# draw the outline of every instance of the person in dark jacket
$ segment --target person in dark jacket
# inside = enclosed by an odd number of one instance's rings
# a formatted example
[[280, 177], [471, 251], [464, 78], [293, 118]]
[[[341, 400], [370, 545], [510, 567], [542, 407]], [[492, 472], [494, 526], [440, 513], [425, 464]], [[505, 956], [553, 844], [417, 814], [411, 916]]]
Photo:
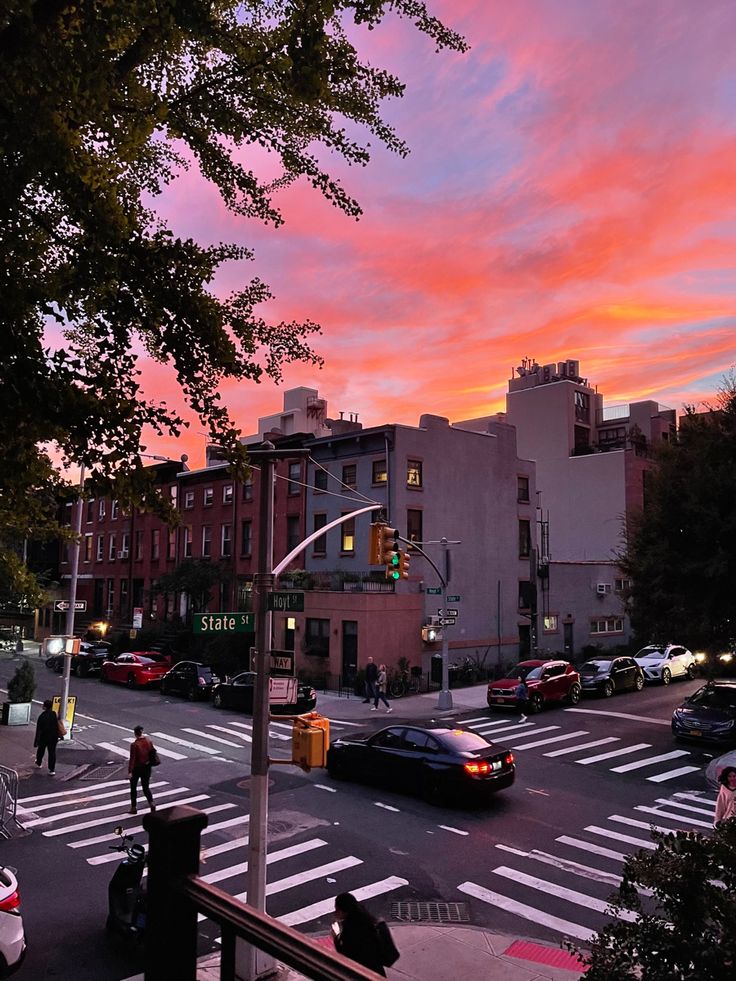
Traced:
[[380, 948], [375, 919], [361, 903], [349, 892], [338, 894], [335, 900], [335, 913], [340, 926], [340, 930], [334, 941], [336, 950], [341, 954], [385, 977], [385, 971], [381, 961]]
[[151, 763], [151, 755], [154, 751], [152, 740], [144, 734], [143, 727], [139, 725], [134, 728], [135, 739], [131, 744], [128, 770], [130, 779], [130, 793], [131, 805], [129, 814], [137, 814], [137, 787], [140, 779], [143, 793], [149, 804], [152, 813], [156, 810], [151, 791], [149, 786], [152, 768]]
[[364, 704], [374, 700], [376, 693], [376, 688], [378, 680], [378, 668], [372, 657], [368, 657], [365, 672], [365, 693]]
[[56, 761], [56, 748], [59, 737], [59, 722], [57, 714], [52, 709], [52, 701], [47, 699], [43, 704], [43, 710], [38, 717], [34, 742], [34, 746], [37, 750], [36, 755], [36, 766], [40, 768], [42, 764], [44, 753], [48, 751], [48, 769], [50, 774], [54, 776]]

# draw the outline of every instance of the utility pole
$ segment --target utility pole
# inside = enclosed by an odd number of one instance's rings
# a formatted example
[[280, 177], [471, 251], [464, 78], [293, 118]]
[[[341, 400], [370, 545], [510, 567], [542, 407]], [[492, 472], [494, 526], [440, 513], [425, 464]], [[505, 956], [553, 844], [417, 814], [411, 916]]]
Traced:
[[[442, 711], [451, 709], [453, 705], [452, 695], [449, 689], [449, 653], [448, 628], [446, 624], [442, 629], [442, 681], [438, 699], [437, 708]], [[445, 536], [440, 541], [442, 549], [442, 566], [443, 570], [442, 583], [442, 602], [443, 618], [447, 618], [447, 588], [450, 575], [450, 555], [448, 541]]]
[[[70, 547], [71, 569], [69, 595], [69, 605], [66, 622], [66, 636], [72, 639], [74, 632], [76, 597], [77, 589], [81, 533], [85, 471], [84, 464], [81, 464], [79, 477], [80, 485], [80, 491], [76, 506], [74, 525], [75, 540]], [[64, 661], [63, 686], [60, 709], [60, 719], [66, 722], [70, 682], [71, 656], [65, 652]], [[71, 740], [71, 729], [68, 736]]]

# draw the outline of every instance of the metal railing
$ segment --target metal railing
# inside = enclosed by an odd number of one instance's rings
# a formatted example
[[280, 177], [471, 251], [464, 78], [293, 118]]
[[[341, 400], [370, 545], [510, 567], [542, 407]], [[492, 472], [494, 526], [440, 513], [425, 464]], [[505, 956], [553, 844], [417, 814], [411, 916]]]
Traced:
[[316, 981], [376, 981], [380, 976], [355, 962], [316, 944], [292, 928], [238, 900], [199, 877], [200, 836], [209, 821], [207, 815], [189, 806], [179, 805], [144, 817], [143, 826], [149, 835], [148, 880], [144, 970], [144, 981], [196, 981], [197, 965], [197, 918], [200, 913], [219, 924], [222, 933], [221, 981], [235, 981], [236, 942], [238, 938]]
[[19, 827], [16, 817], [16, 813], [18, 790], [18, 775], [16, 770], [0, 765], [0, 837], [9, 838], [14, 830]]

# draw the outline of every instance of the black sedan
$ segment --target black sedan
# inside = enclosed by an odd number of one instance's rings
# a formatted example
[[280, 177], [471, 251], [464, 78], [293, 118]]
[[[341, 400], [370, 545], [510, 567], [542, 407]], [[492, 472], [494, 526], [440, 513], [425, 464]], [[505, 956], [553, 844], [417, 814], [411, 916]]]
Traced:
[[617, 692], [627, 690], [642, 691], [645, 682], [643, 670], [632, 657], [623, 656], [610, 658], [599, 657], [584, 663], [580, 669], [581, 685], [584, 693], [595, 693], [610, 697]]
[[398, 790], [421, 794], [432, 803], [465, 795], [483, 796], [512, 786], [515, 776], [514, 756], [508, 749], [490, 742], [477, 734], [461, 730], [395, 725], [373, 734], [357, 734], [340, 737], [330, 747], [327, 757], [327, 768], [332, 778], [375, 781], [392, 785]]
[[211, 667], [198, 662], [188, 661], [181, 661], [165, 674], [161, 680], [160, 692], [163, 696], [178, 695], [186, 697], [189, 701], [204, 700], [208, 699], [215, 685], [219, 682], [219, 678], [213, 674]]
[[680, 739], [728, 744], [736, 743], [736, 682], [713, 681], [699, 689], [674, 710], [672, 718], [672, 731], [674, 736]]
[[[253, 711], [255, 672], [243, 672], [232, 678], [228, 678], [213, 687], [212, 703], [218, 708], [229, 708], [242, 711], [251, 715]], [[299, 682], [297, 686], [297, 703], [285, 704], [271, 704], [270, 709], [271, 714], [297, 715], [311, 711], [315, 708], [317, 701], [317, 695], [315, 690], [311, 685]]]
[[[78, 677], [86, 677], [92, 674], [99, 675], [104, 662], [110, 658], [110, 644], [101, 641], [92, 643], [81, 641], [79, 653], [70, 656], [71, 658], [70, 673]], [[45, 662], [45, 666], [59, 674], [63, 673], [66, 655], [63, 651], [50, 655]]]

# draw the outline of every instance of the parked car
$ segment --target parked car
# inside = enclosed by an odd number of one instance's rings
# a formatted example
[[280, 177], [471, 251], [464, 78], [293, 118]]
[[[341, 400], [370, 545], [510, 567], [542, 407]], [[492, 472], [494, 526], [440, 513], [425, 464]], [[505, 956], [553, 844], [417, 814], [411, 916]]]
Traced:
[[609, 697], [618, 692], [629, 690], [641, 691], [645, 683], [643, 670], [632, 657], [626, 656], [607, 658], [601, 656], [586, 662], [581, 666], [580, 674], [583, 693], [594, 693]]
[[333, 778], [385, 782], [399, 790], [422, 794], [429, 801], [436, 802], [445, 797], [449, 799], [464, 795], [483, 796], [509, 787], [514, 783], [515, 769], [513, 754], [506, 747], [490, 742], [478, 734], [456, 729], [395, 725], [373, 734], [349, 734], [334, 741], [327, 752], [327, 770]]
[[736, 683], [728, 681], [713, 681], [700, 688], [674, 709], [671, 723], [673, 735], [677, 738], [691, 740], [700, 742], [704, 741], [725, 744], [736, 743]]
[[130, 688], [143, 687], [149, 687], [159, 684], [170, 668], [170, 661], [162, 655], [155, 652], [144, 651], [124, 653], [113, 660], [105, 661], [101, 670], [101, 681], [106, 682], [115, 682], [125, 684]]
[[[103, 641], [93, 642], [81, 641], [78, 654], [70, 655], [71, 659], [70, 672], [78, 677], [85, 677], [92, 674], [99, 674], [105, 661], [111, 659], [111, 645]], [[63, 673], [66, 655], [63, 649], [47, 656], [45, 663], [48, 668], [59, 674]]]
[[531, 659], [520, 662], [506, 674], [504, 678], [488, 682], [487, 701], [489, 708], [518, 708], [515, 690], [520, 680], [525, 680], [529, 691], [528, 712], [538, 712], [546, 705], [553, 702], [566, 702], [572, 705], [578, 704], [581, 693], [580, 675], [568, 661]]
[[672, 679], [677, 677], [693, 679], [697, 675], [698, 665], [695, 655], [686, 648], [678, 645], [660, 645], [652, 644], [643, 648], [633, 656], [644, 672], [645, 680], [651, 682], [660, 682], [667, 686]]
[[161, 682], [161, 695], [180, 695], [186, 697], [191, 701], [208, 699], [212, 693], [213, 687], [221, 681], [212, 671], [210, 666], [191, 661], [181, 661], [166, 673]]
[[16, 869], [0, 865], [0, 977], [4, 977], [22, 963], [26, 949], [26, 942], [23, 922], [20, 910], [20, 895]]
[[[243, 672], [232, 678], [228, 678], [215, 684], [212, 690], [212, 700], [215, 707], [236, 709], [252, 715], [253, 709], [254, 688], [256, 673], [247, 671]], [[297, 702], [289, 704], [280, 704], [272, 703], [270, 707], [271, 714], [284, 714], [288, 715], [305, 713], [313, 710], [317, 702], [317, 694], [314, 688], [309, 684], [297, 682]]]
[[703, 651], [699, 651], [695, 653], [695, 659], [699, 673], [706, 675], [729, 676], [736, 674], [736, 650], [725, 650], [718, 653], [714, 653]]

